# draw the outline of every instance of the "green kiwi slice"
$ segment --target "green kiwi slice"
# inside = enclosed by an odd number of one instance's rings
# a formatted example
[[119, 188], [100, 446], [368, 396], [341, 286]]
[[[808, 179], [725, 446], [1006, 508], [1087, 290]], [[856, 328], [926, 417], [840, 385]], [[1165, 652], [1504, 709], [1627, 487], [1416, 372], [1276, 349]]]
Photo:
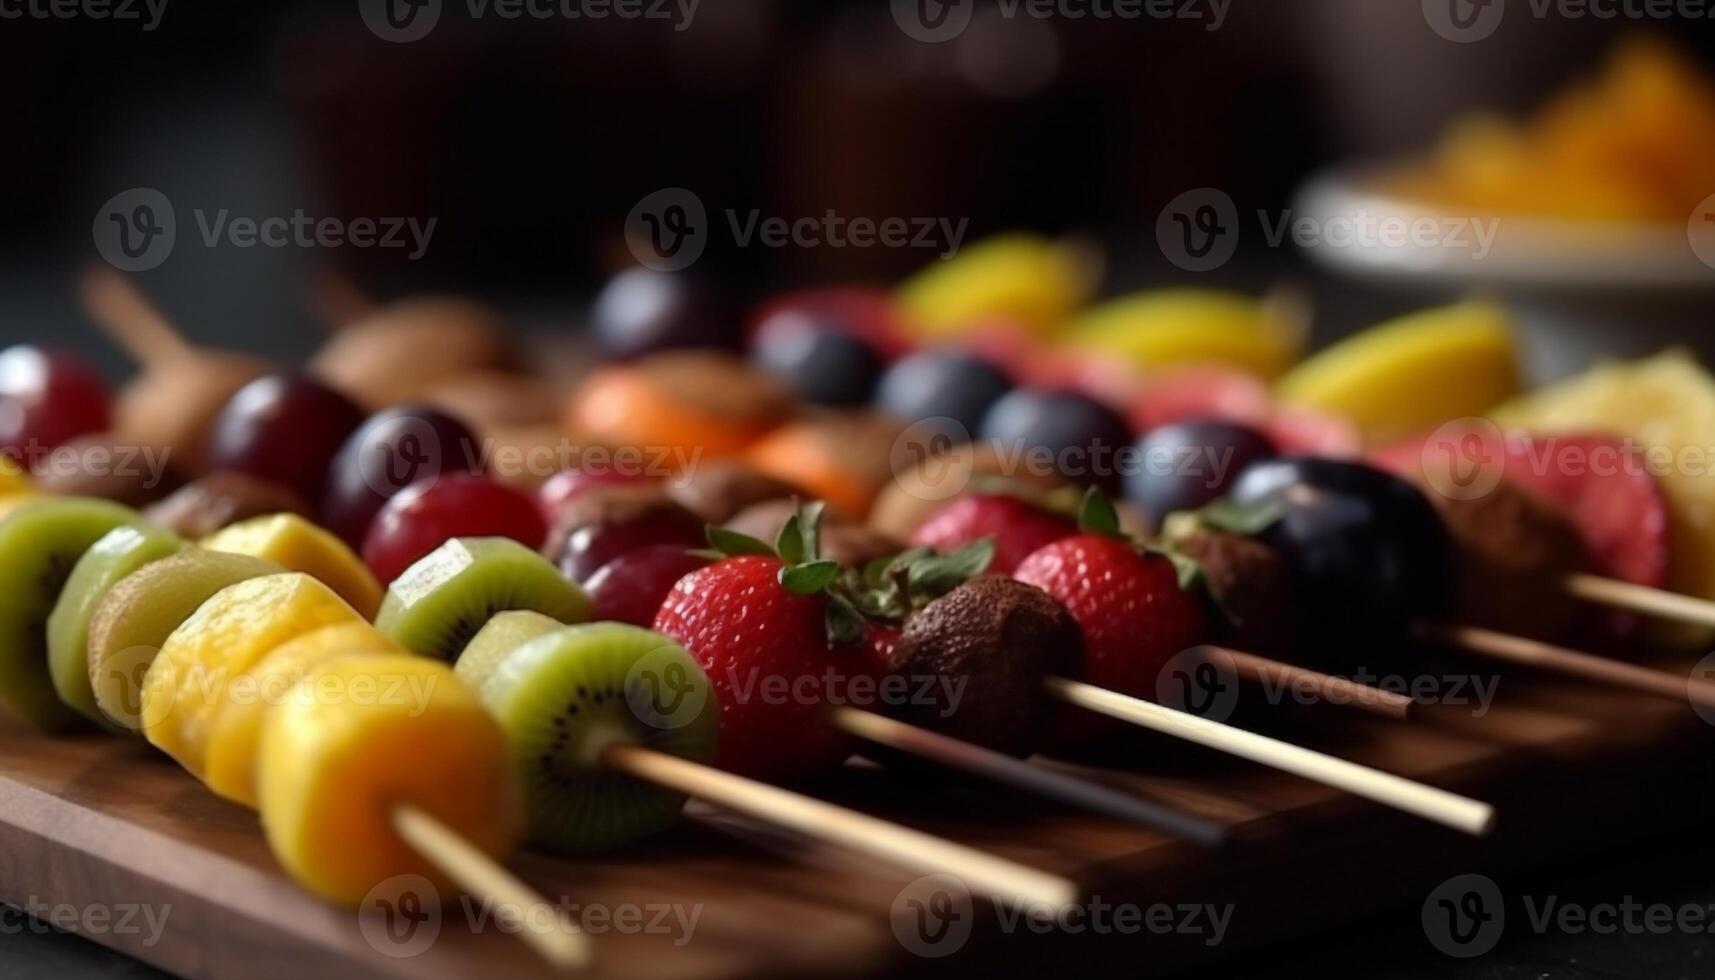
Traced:
[[663, 635], [623, 623], [596, 623], [555, 629], [526, 641], [497, 663], [478, 692], [507, 732], [523, 778], [530, 834], [537, 843], [556, 851], [577, 854], [607, 850], [671, 827], [684, 805], [684, 796], [614, 771], [601, 761], [604, 750], [615, 743], [632, 743], [705, 763], [713, 756], [719, 708], [707, 678], [687, 652]]
[[0, 522], [0, 698], [32, 725], [47, 731], [73, 727], [82, 717], [62, 702], [55, 691], [48, 663], [47, 620], [77, 562], [88, 548], [115, 527], [141, 520], [132, 509], [104, 500], [69, 497], [24, 504]]
[[140, 729], [142, 679], [168, 636], [216, 592], [238, 582], [284, 571], [279, 565], [259, 558], [190, 547], [145, 565], [116, 582], [99, 601], [89, 619], [86, 668], [97, 709], [115, 725], [131, 732]]
[[99, 724], [111, 724], [97, 705], [91, 684], [88, 649], [89, 621], [102, 597], [120, 580], [150, 562], [172, 555], [185, 546], [183, 539], [168, 531], [144, 523], [118, 526], [96, 541], [77, 561], [47, 620], [48, 666], [55, 691], [65, 704]]
[[453, 538], [411, 566], [391, 584], [376, 620], [376, 627], [413, 652], [451, 662], [457, 659], [468, 642], [498, 613], [513, 610], [531, 610], [563, 623], [578, 623], [589, 617], [590, 603], [580, 588], [570, 583], [540, 554], [513, 540], [499, 537]]
[[560, 629], [565, 625], [551, 617], [527, 610], [515, 610], [500, 613], [491, 618], [464, 648], [454, 665], [455, 674], [473, 690], [479, 691], [501, 662], [519, 647], [541, 635]]

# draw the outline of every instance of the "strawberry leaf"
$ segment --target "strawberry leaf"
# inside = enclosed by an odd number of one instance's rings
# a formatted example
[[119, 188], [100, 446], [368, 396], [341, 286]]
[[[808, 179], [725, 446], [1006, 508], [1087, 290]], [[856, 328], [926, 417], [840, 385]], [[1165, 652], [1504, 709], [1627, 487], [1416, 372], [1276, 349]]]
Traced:
[[798, 530], [801, 540], [802, 560], [813, 561], [821, 559], [819, 531], [825, 505], [821, 500], [815, 500], [802, 505], [796, 513]]
[[783, 525], [777, 537], [776, 550], [782, 562], [789, 566], [801, 564], [805, 559], [799, 514], [794, 513]]
[[861, 641], [867, 627], [867, 621], [865, 617], [851, 601], [836, 593], [829, 595], [825, 616], [826, 629], [830, 640], [837, 645], [850, 645]]
[[1091, 488], [1085, 495], [1078, 516], [1078, 523], [1081, 531], [1109, 537], [1123, 537], [1117, 513], [1109, 499], [1097, 489]]
[[828, 587], [839, 576], [842, 567], [838, 562], [831, 560], [819, 560], [810, 563], [784, 566], [779, 573], [779, 583], [789, 591], [799, 595], [813, 595]]
[[717, 526], [711, 525], [706, 528], [706, 536], [711, 546], [724, 557], [733, 557], [749, 555], [775, 556], [775, 551], [764, 542], [748, 535]]
[[911, 563], [907, 573], [907, 589], [914, 596], [939, 597], [986, 571], [994, 556], [996, 540], [991, 536], [976, 541], [948, 554], [921, 558]]

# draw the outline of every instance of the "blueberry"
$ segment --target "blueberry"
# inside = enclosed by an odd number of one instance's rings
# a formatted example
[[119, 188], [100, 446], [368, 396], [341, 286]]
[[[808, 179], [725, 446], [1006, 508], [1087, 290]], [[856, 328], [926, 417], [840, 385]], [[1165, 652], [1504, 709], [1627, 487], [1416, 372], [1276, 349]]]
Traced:
[[866, 403], [874, 391], [883, 366], [881, 357], [869, 344], [837, 325], [803, 314], [782, 314], [770, 318], [757, 329], [752, 345], [752, 360], [782, 381], [805, 401], [821, 405], [846, 406]]
[[1012, 382], [1003, 372], [986, 361], [960, 351], [927, 349], [908, 356], [895, 363], [882, 378], [876, 396], [877, 407], [909, 421], [943, 417], [956, 421], [969, 435], [977, 432], [990, 408], [1012, 388]]
[[982, 438], [995, 446], [1002, 459], [1017, 458], [1021, 465], [1037, 468], [1045, 464], [1067, 480], [1112, 492], [1120, 483], [1120, 469], [1131, 443], [1131, 433], [1124, 419], [1102, 403], [1079, 393], [1061, 390], [1020, 388], [997, 400], [984, 419], [981, 431]]
[[1170, 512], [1196, 509], [1222, 496], [1238, 474], [1255, 462], [1279, 455], [1269, 439], [1252, 429], [1222, 421], [1204, 420], [1173, 423], [1156, 427], [1138, 441], [1126, 473], [1126, 494], [1156, 526]]
[[626, 359], [666, 349], [683, 348], [714, 348], [734, 350], [739, 346], [738, 319], [712, 285], [688, 273], [668, 273], [635, 266], [614, 276], [598, 294], [590, 312], [589, 325], [600, 348], [609, 358]]
[[1452, 603], [1456, 559], [1453, 541], [1432, 506], [1414, 486], [1388, 473], [1358, 463], [1320, 458], [1294, 457], [1252, 464], [1237, 478], [1230, 496], [1238, 504], [1271, 504], [1281, 515], [1261, 536], [1292, 564], [1307, 613], [1303, 620], [1317, 633], [1311, 639], [1333, 649], [1361, 646], [1385, 657], [1387, 645], [1402, 640], [1416, 620], [1448, 614]]

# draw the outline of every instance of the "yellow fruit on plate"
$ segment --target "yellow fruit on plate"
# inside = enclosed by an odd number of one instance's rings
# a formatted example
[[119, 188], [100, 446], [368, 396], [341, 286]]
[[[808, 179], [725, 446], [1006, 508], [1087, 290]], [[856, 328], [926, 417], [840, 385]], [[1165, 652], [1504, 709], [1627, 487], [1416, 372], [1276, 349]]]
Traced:
[[1307, 320], [1299, 303], [1285, 296], [1262, 299], [1216, 290], [1184, 288], [1152, 290], [1114, 299], [1086, 311], [1070, 324], [1064, 341], [1068, 346], [1118, 356], [1145, 370], [1177, 365], [1217, 363], [1234, 366], [1271, 380], [1291, 366], [1301, 355], [1307, 336]]
[[201, 546], [210, 550], [248, 555], [270, 561], [287, 569], [310, 575], [334, 590], [366, 619], [374, 619], [383, 595], [383, 589], [363, 561], [347, 546], [334, 535], [296, 514], [284, 513], [249, 519], [229, 526], [202, 540]]
[[168, 636], [144, 677], [142, 700], [142, 730], [150, 742], [180, 762], [192, 773], [201, 777], [212, 719], [226, 700], [226, 687], [268, 653], [294, 638], [331, 624], [363, 622], [347, 603], [321, 582], [302, 573], [285, 573], [249, 579], [219, 590]]
[[253, 807], [258, 805], [256, 781], [259, 744], [266, 712], [284, 703], [302, 678], [328, 661], [341, 656], [409, 653], [369, 623], [355, 621], [325, 626], [292, 639], [268, 652], [245, 672], [228, 682], [224, 703], [216, 708], [208, 733], [203, 778], [212, 790], [229, 799]]
[[1412, 313], [1372, 328], [1333, 345], [1307, 359], [1278, 382], [1277, 393], [1284, 402], [1344, 416], [1356, 423], [1367, 442], [1390, 440], [1430, 429], [1452, 419], [1482, 415], [1519, 391], [1519, 356], [1509, 314], [1503, 307], [1487, 302], [1469, 302]]
[[265, 716], [258, 767], [260, 810], [267, 837], [277, 858], [300, 885], [335, 902], [356, 906], [371, 889], [393, 876], [417, 873], [447, 889], [445, 878], [398, 835], [392, 814], [403, 804], [431, 814], [487, 854], [502, 858], [518, 844], [523, 828], [522, 797], [515, 763], [502, 728], [445, 663], [427, 658], [376, 655], [340, 657], [325, 662], [299, 682], [297, 691], [314, 691], [313, 697], [294, 694]]
[[987, 238], [921, 270], [899, 287], [897, 298], [912, 327], [929, 336], [952, 335], [984, 322], [1000, 320], [1021, 324], [1038, 336], [1047, 336], [1059, 330], [1089, 296], [1097, 277], [1098, 257], [1082, 248], [1034, 235], [1015, 233]]
[[1601, 364], [1577, 376], [1532, 392], [1498, 409], [1493, 416], [1500, 424], [1541, 433], [1560, 431], [1600, 431], [1624, 437], [1636, 443], [1658, 478], [1668, 503], [1670, 552], [1669, 583], [1674, 590], [1715, 600], [1715, 447], [1715, 380], [1692, 356], [1680, 351], [1669, 351], [1641, 361]]

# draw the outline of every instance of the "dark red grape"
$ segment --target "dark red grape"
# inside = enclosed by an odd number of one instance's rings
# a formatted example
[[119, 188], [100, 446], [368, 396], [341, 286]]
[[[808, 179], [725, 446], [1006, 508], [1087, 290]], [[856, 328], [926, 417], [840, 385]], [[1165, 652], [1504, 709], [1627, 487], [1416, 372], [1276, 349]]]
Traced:
[[391, 497], [414, 483], [444, 473], [481, 472], [483, 462], [480, 443], [467, 426], [448, 415], [419, 405], [386, 410], [372, 416], [347, 439], [329, 466], [322, 510], [323, 526], [355, 546], [361, 543], [375, 515]]
[[603, 565], [632, 550], [654, 545], [674, 545], [693, 549], [706, 544], [704, 523], [693, 513], [654, 487], [605, 486], [578, 497], [556, 515], [544, 553], [557, 563], [563, 575], [581, 585]]
[[275, 374], [259, 378], [240, 389], [219, 413], [211, 431], [207, 462], [210, 469], [247, 473], [293, 489], [309, 500], [321, 500], [328, 472], [327, 463], [365, 419], [363, 410], [343, 394], [305, 375]]
[[1126, 496], [1142, 509], [1152, 525], [1158, 527], [1164, 516], [1175, 511], [1194, 510], [1224, 495], [1229, 484], [1250, 464], [1279, 455], [1270, 439], [1247, 427], [1219, 421], [1205, 420], [1173, 423], [1155, 428], [1138, 441], [1126, 474]]
[[1069, 481], [1113, 492], [1121, 484], [1121, 470], [1131, 447], [1132, 437], [1125, 420], [1107, 406], [1083, 394], [1055, 389], [1019, 388], [997, 401], [984, 419], [981, 437], [994, 445], [1003, 459], [1015, 459], [1033, 472], [1042, 469], [1044, 475], [1057, 475]]
[[362, 556], [380, 581], [391, 582], [418, 560], [454, 537], [507, 537], [533, 548], [540, 548], [547, 529], [529, 495], [484, 476], [462, 473], [445, 473], [412, 485], [389, 499], [375, 517], [363, 541]]
[[695, 275], [682, 272], [660, 272], [637, 266], [615, 275], [599, 293], [590, 312], [590, 327], [602, 351], [611, 358], [628, 359], [663, 350], [682, 348], [716, 348], [736, 351], [740, 345], [738, 319], [711, 284]]
[[608, 562], [586, 580], [583, 586], [593, 605], [593, 619], [600, 621], [615, 621], [650, 628], [663, 601], [680, 578], [708, 564], [708, 559], [696, 555], [682, 545], [651, 545], [626, 552]]
[[645, 475], [608, 468], [600, 471], [568, 469], [556, 474], [543, 483], [536, 493], [538, 506], [546, 521], [552, 523], [563, 510], [566, 505], [591, 489], [602, 486], [640, 484], [651, 483], [654, 478]]
[[19, 460], [32, 459], [76, 437], [109, 429], [111, 420], [111, 401], [107, 383], [97, 371], [71, 354], [27, 345], [17, 345], [0, 352], [0, 450]]

